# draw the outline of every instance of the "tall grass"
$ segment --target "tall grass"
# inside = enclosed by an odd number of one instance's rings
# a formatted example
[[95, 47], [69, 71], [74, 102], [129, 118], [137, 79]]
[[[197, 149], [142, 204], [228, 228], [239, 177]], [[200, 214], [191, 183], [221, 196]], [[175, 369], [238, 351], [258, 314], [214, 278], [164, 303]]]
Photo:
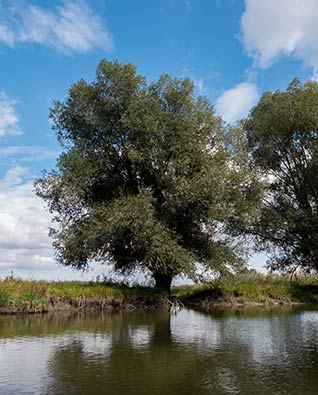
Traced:
[[160, 291], [154, 288], [146, 287], [130, 287], [119, 284], [111, 284], [90, 282], [90, 283], [70, 281], [57, 282], [35, 281], [27, 281], [19, 279], [9, 278], [0, 281], [0, 309], [7, 311], [8, 308], [14, 311], [45, 311], [59, 303], [67, 303], [75, 306], [79, 306], [92, 301], [101, 302], [105, 305], [117, 304], [118, 305], [135, 301], [139, 299], [145, 302], [150, 302], [158, 300], [164, 296]]
[[[34, 281], [27, 281], [10, 277], [4, 280], [0, 280], [0, 312], [11, 312], [20, 311], [31, 312], [46, 311], [61, 305], [77, 307], [91, 307], [95, 305], [99, 307], [150, 304], [160, 304], [168, 295], [153, 287], [136, 286], [132, 287], [123, 284], [103, 283], [89, 283], [68, 281], [58, 282]], [[245, 303], [249, 302], [266, 303], [288, 303], [295, 302], [318, 303], [318, 276], [300, 276], [290, 281], [290, 278], [278, 275], [265, 275], [257, 273], [237, 276], [225, 276], [211, 282], [197, 285], [172, 287], [172, 297], [180, 299], [186, 304], [195, 301], [199, 304], [205, 301], [216, 302]]]
[[177, 287], [175, 290], [176, 297], [184, 299], [216, 299], [225, 301], [242, 303], [247, 302], [269, 303], [274, 301], [283, 303], [294, 302], [303, 302], [314, 303], [318, 302], [318, 276], [298, 276], [291, 281], [290, 277], [281, 275], [253, 273], [252, 274], [236, 275], [228, 275], [220, 278], [209, 283], [193, 286]]

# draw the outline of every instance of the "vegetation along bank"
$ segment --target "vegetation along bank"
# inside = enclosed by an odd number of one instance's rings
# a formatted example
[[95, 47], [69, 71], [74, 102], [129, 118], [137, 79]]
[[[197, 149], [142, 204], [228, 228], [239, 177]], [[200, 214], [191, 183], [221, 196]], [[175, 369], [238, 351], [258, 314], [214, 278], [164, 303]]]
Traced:
[[152, 307], [190, 306], [211, 307], [218, 305], [231, 306], [290, 304], [304, 303], [313, 304], [318, 303], [318, 276], [300, 276], [292, 281], [287, 277], [276, 275], [250, 274], [223, 278], [206, 284], [172, 287], [171, 296], [157, 288], [137, 286], [131, 287], [119, 284], [99, 283], [27, 281], [8, 278], [0, 282], [0, 313], [4, 314], [25, 313], [36, 313], [52, 311], [77, 309], [88, 310], [96, 310], [120, 308], [129, 309]]

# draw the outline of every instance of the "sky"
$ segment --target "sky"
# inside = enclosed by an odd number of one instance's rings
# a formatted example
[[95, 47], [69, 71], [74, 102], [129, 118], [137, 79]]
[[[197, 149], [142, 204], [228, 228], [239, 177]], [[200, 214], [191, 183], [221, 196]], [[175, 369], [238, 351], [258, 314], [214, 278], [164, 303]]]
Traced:
[[[14, 275], [25, 278], [44, 279], [92, 279], [100, 274], [108, 275], [108, 269], [95, 264], [90, 271], [83, 273], [57, 266], [48, 232], [50, 217], [44, 204], [33, 192], [33, 182], [42, 172], [53, 168], [60, 150], [48, 116], [53, 101], [65, 99], [71, 84], [82, 78], [91, 82], [100, 59], [127, 61], [136, 64], [139, 73], [154, 81], [162, 73], [168, 73], [176, 77], [189, 77], [194, 82], [197, 93], [205, 95], [213, 104], [216, 112], [228, 123], [233, 123], [245, 116], [258, 101], [263, 92], [270, 90], [285, 89], [296, 75], [301, 81], [318, 78], [318, 13], [317, 0], [117, 0], [58, 0], [54, 1], [26, 0], [0, 0], [0, 277], [9, 276], [12, 270]], [[262, 254], [254, 254], [250, 259], [251, 265], [261, 270], [267, 257]]]

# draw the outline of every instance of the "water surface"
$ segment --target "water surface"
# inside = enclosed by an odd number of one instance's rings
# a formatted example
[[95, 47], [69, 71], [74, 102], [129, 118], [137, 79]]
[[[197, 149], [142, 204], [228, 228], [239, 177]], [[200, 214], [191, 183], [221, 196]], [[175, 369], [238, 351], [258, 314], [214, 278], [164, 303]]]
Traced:
[[36, 316], [0, 317], [0, 394], [7, 395], [99, 395], [103, 394], [120, 395], [146, 395], [247, 394], [264, 394], [313, 395], [318, 393], [318, 310], [312, 309], [283, 307], [269, 310], [262, 309], [232, 310], [204, 312], [184, 309], [174, 313], [163, 311], [144, 311], [134, 312], [57, 314]]

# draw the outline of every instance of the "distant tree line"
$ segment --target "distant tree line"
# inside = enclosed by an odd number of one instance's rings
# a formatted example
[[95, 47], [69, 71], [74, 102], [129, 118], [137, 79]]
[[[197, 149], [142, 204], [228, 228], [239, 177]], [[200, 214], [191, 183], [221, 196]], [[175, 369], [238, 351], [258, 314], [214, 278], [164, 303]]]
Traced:
[[317, 215], [318, 193], [318, 84], [314, 82], [301, 83], [295, 79], [285, 92], [266, 92], [246, 119], [234, 126], [227, 125], [215, 114], [209, 99], [196, 95], [193, 83], [188, 79], [177, 79], [165, 74], [156, 81], [150, 83], [136, 72], [136, 67], [129, 63], [110, 62], [103, 60], [98, 66], [95, 79], [91, 84], [82, 80], [72, 85], [65, 101], [55, 102], [50, 114], [58, 139], [63, 149], [55, 169], [45, 173], [35, 183], [36, 193], [46, 200], [56, 222], [55, 228], [50, 230], [58, 263], [80, 269], [87, 267], [91, 261], [110, 263], [121, 273], [130, 273], [137, 269], [151, 273], [157, 286], [169, 291], [173, 277], [182, 274], [197, 280], [197, 264], [216, 273], [237, 272], [245, 269], [246, 252], [243, 241], [249, 237], [255, 240], [259, 249], [266, 249], [275, 253], [268, 264], [271, 269], [287, 272], [300, 268], [306, 271], [315, 271], [318, 267], [318, 219]]

